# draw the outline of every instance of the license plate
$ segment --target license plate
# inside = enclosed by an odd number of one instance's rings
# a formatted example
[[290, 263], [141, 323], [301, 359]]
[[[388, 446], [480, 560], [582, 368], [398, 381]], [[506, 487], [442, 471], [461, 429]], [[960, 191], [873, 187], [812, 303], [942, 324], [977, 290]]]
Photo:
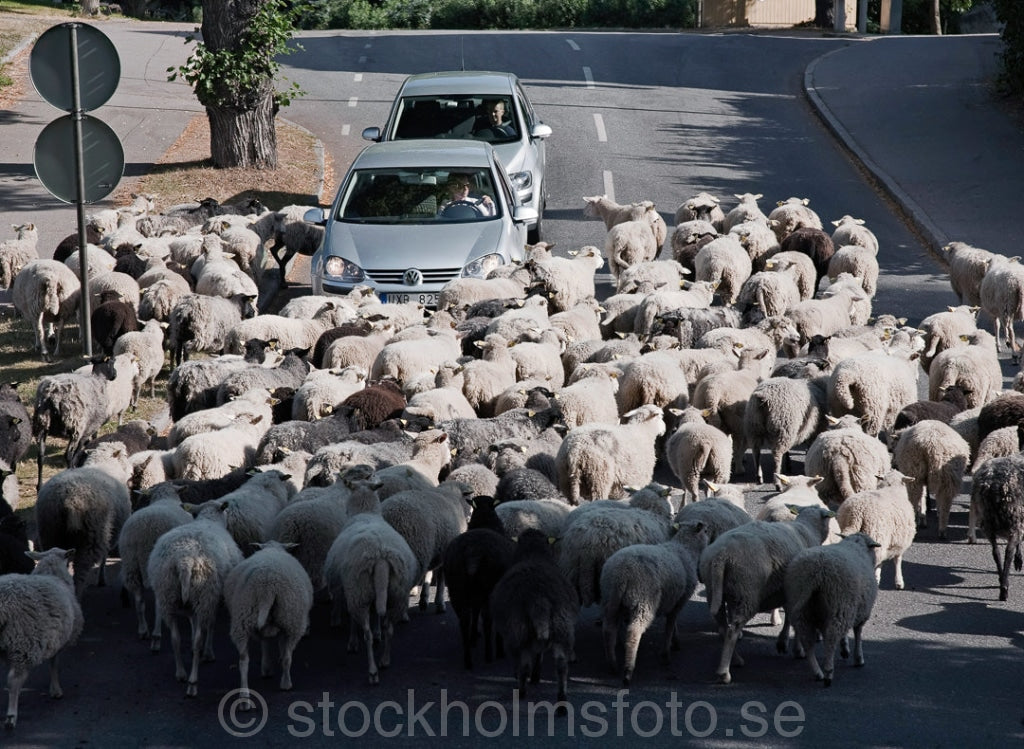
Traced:
[[379, 295], [382, 301], [386, 303], [400, 303], [415, 302], [423, 305], [427, 307], [436, 307], [439, 299], [439, 294], [436, 292], [424, 292], [422, 293], [383, 293]]

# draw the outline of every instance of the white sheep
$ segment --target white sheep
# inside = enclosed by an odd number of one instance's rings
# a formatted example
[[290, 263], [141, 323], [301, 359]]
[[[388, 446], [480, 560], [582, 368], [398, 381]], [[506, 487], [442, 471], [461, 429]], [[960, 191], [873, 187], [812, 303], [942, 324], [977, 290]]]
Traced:
[[[805, 343], [815, 335], [828, 336], [843, 328], [856, 323], [858, 314], [857, 303], [866, 301], [870, 306], [870, 301], [858, 282], [854, 279], [853, 284], [836, 282], [827, 288], [823, 298], [805, 300], [790, 308], [785, 314], [793, 323], [800, 335], [801, 343]], [[841, 274], [847, 278], [853, 278], [845, 274]]]
[[163, 327], [158, 320], [148, 320], [141, 330], [122, 334], [115, 343], [113, 353], [115, 357], [126, 354], [136, 359], [138, 372], [134, 378], [130, 404], [133, 408], [137, 406], [142, 387], [148, 382], [150, 386], [150, 398], [155, 397], [155, 380], [163, 368], [165, 357], [163, 345], [164, 338]]
[[[841, 543], [803, 550], [791, 560], [785, 570], [786, 611], [816, 679], [823, 679], [827, 688], [833, 680], [835, 650], [841, 639], [843, 655], [848, 654], [847, 633], [852, 627], [854, 634], [854, 666], [863, 666], [862, 628], [870, 616], [877, 594], [877, 584], [873, 575], [874, 549], [880, 545], [868, 535], [858, 533], [843, 539]], [[818, 664], [814, 650], [819, 632], [823, 641], [824, 671]]]
[[862, 287], [868, 296], [875, 296], [880, 271], [876, 255], [868, 248], [857, 245], [838, 246], [828, 264], [828, 275], [830, 279], [836, 279], [840, 273], [846, 272], [860, 279]]
[[476, 346], [483, 351], [483, 358], [466, 362], [463, 366], [463, 392], [467, 400], [481, 417], [490, 417], [495, 415], [494, 408], [496, 398], [505, 390], [516, 383], [517, 362], [510, 353], [509, 341], [500, 334], [493, 333], [487, 335], [483, 341], [475, 341]]
[[564, 499], [532, 499], [501, 502], [495, 509], [509, 537], [516, 538], [526, 529], [531, 528], [541, 531], [548, 537], [560, 538], [563, 534], [568, 516], [573, 508]]
[[710, 306], [717, 286], [711, 281], [699, 281], [688, 285], [687, 289], [672, 291], [659, 291], [644, 295], [635, 313], [633, 332], [642, 337], [650, 337], [653, 333], [656, 319], [664, 314], [683, 308], [706, 308]]
[[433, 367], [437, 372], [444, 363], [457, 360], [462, 354], [459, 338], [453, 331], [434, 330], [425, 338], [405, 339], [392, 342], [382, 347], [376, 356], [370, 369], [370, 379], [375, 380], [391, 376], [401, 384], [411, 381]]
[[697, 583], [697, 568], [700, 555], [708, 541], [707, 532], [700, 522], [680, 524], [671, 540], [655, 545], [637, 544], [618, 550], [608, 558], [601, 570], [600, 582], [602, 606], [602, 622], [606, 659], [614, 670], [617, 665], [616, 651], [620, 628], [625, 627], [623, 684], [629, 687], [634, 672], [638, 647], [643, 634], [657, 617], [665, 616], [662, 659], [668, 663], [671, 648], [677, 645], [676, 620], [683, 607], [693, 594]]
[[878, 541], [879, 545], [875, 550], [875, 580], [880, 583], [882, 562], [892, 559], [895, 567], [895, 588], [903, 591], [905, 584], [902, 568], [903, 556], [910, 547], [916, 534], [915, 508], [909, 500], [907, 488], [912, 479], [897, 471], [891, 471], [879, 488], [856, 493], [847, 498], [839, 507], [837, 517], [841, 533], [845, 536], [856, 533], [863, 533]]
[[613, 279], [617, 280], [625, 269], [643, 262], [655, 260], [659, 248], [648, 221], [641, 219], [628, 221], [616, 224], [610, 228], [606, 237], [604, 250], [607, 263]]
[[735, 224], [728, 233], [737, 237], [750, 258], [754, 269], [760, 270], [764, 267], [764, 263], [768, 256], [778, 251], [778, 240], [772, 228], [763, 221], [752, 221]]
[[292, 404], [292, 420], [313, 421], [331, 415], [337, 407], [350, 395], [365, 386], [366, 371], [356, 367], [349, 366], [342, 369], [335, 368], [310, 371], [295, 392]]
[[524, 266], [518, 266], [509, 277], [480, 279], [471, 277], [454, 279], [445, 284], [439, 293], [438, 310], [460, 310], [478, 302], [493, 299], [524, 299], [531, 280], [530, 271]]
[[865, 226], [865, 220], [855, 218], [847, 214], [838, 219], [831, 222], [835, 228], [832, 234], [833, 243], [835, 247], [841, 247], [847, 245], [859, 245], [871, 250], [877, 256], [879, 247], [877, 238], [873, 232]]
[[726, 483], [730, 478], [733, 454], [733, 446], [729, 436], [716, 427], [706, 423], [701, 412], [695, 408], [682, 409], [669, 409], [671, 413], [678, 416], [680, 420], [678, 427], [666, 441], [664, 451], [669, 466], [681, 483], [685, 491], [684, 500], [700, 500], [699, 487], [701, 478], [716, 483]]
[[810, 201], [806, 198], [791, 197], [784, 201], [778, 201], [776, 207], [769, 213], [767, 217], [779, 242], [798, 228], [809, 228], [821, 230], [823, 228], [821, 220], [817, 213], [808, 207]]
[[908, 489], [909, 500], [917, 515], [919, 528], [926, 526], [926, 497], [928, 490], [934, 495], [937, 509], [939, 537], [945, 539], [953, 500], [960, 491], [962, 481], [970, 456], [970, 445], [948, 425], [936, 420], [923, 420], [902, 431], [894, 447], [893, 457], [896, 468], [914, 481]]
[[973, 306], [980, 306], [980, 287], [994, 253], [975, 247], [963, 242], [951, 242], [942, 248], [949, 267], [951, 287], [961, 303]]
[[75, 643], [83, 627], [83, 616], [67, 566], [73, 551], [53, 548], [45, 552], [26, 552], [37, 563], [31, 574], [12, 573], [0, 576], [0, 600], [3, 604], [0, 614], [0, 649], [8, 664], [7, 688], [9, 695], [4, 728], [13, 730], [17, 721], [20, 692], [32, 668], [50, 658], [50, 676], [49, 693], [52, 698], [60, 698], [64, 694], [59, 681], [57, 658], [65, 648]]
[[22, 268], [30, 262], [39, 258], [37, 247], [38, 241], [38, 230], [33, 223], [18, 225], [12, 225], [17, 237], [0, 242], [0, 289], [9, 289], [15, 277]]
[[861, 417], [862, 428], [868, 435], [877, 436], [883, 432], [887, 434], [891, 431], [900, 410], [917, 399], [917, 383], [918, 369], [916, 353], [910, 354], [894, 347], [881, 350], [871, 351], [844, 359], [835, 366], [829, 378], [827, 392], [829, 411], [836, 417], [851, 414]]
[[74, 319], [77, 313], [80, 299], [80, 282], [73, 272], [63, 264], [53, 260], [42, 259], [28, 262], [15, 276], [12, 285], [12, 297], [15, 308], [20, 316], [33, 325], [35, 350], [40, 352], [44, 360], [59, 355], [61, 335], [66, 322]]
[[793, 448], [814, 438], [824, 427], [827, 398], [827, 380], [823, 377], [811, 379], [780, 377], [772, 377], [757, 383], [747, 402], [744, 418], [745, 438], [752, 451], [755, 467], [755, 480], [760, 484], [764, 479], [760, 455], [762, 446], [766, 444], [772, 455], [773, 477], [781, 472], [784, 458]]
[[171, 311], [169, 319], [168, 346], [171, 352], [171, 361], [174, 366], [189, 358], [190, 354], [198, 352], [220, 353], [225, 347], [229, 333], [245, 317], [251, 317], [255, 312], [255, 297], [239, 295], [229, 299], [189, 293], [177, 300]]
[[533, 285], [542, 287], [546, 293], [552, 310], [557, 312], [569, 309], [582, 300], [595, 296], [595, 283], [594, 274], [603, 264], [604, 260], [599, 249], [589, 245], [570, 252], [568, 258], [553, 256], [547, 259], [530, 262], [528, 266], [533, 278]]
[[739, 200], [738, 204], [725, 214], [720, 231], [727, 234], [737, 224], [758, 220], [767, 222], [767, 217], [756, 203], [763, 198], [762, 194], [745, 193], [733, 195]]
[[752, 517], [745, 511], [742, 491], [734, 485], [716, 485], [705, 481], [710, 495], [704, 499], [688, 503], [678, 508], [673, 523], [681, 526], [687, 523], [699, 522], [703, 525], [709, 543], [728, 530], [753, 521]]
[[920, 360], [922, 368], [928, 374], [933, 358], [945, 350], [963, 344], [962, 336], [972, 335], [977, 329], [976, 319], [979, 308], [961, 305], [956, 307], [948, 306], [945, 311], [935, 313], [924, 318], [917, 326], [919, 330], [923, 331], [924, 345]]
[[1024, 319], [1024, 270], [1019, 257], [1008, 258], [994, 253], [989, 261], [988, 267], [981, 281], [979, 292], [980, 296], [980, 306], [993, 320], [997, 352], [1000, 351], [1000, 340], [1004, 337], [1011, 356], [1016, 360], [1018, 354], [1014, 325], [1016, 321]]
[[878, 439], [864, 432], [857, 417], [848, 415], [838, 419], [827, 417], [830, 427], [818, 435], [807, 449], [805, 457], [805, 472], [809, 475], [818, 475], [824, 478], [818, 492], [826, 502], [840, 502], [852, 494], [877, 487], [878, 477], [886, 474], [890, 468], [890, 457], [885, 445]]
[[787, 251], [777, 253], [766, 259], [764, 264], [765, 270], [792, 273], [799, 292], [801, 301], [811, 299], [815, 294], [817, 278], [814, 262], [807, 254], [797, 251]]
[[750, 257], [736, 235], [728, 234], [713, 240], [700, 249], [694, 260], [695, 268], [694, 277], [696, 281], [704, 281], [716, 284], [716, 291], [727, 305], [735, 302], [743, 284], [752, 273], [752, 265]]
[[655, 204], [650, 201], [644, 200], [625, 205], [621, 205], [604, 195], [591, 197], [585, 197], [584, 215], [588, 217], [599, 217], [604, 221], [606, 229], [610, 231], [617, 225], [631, 221], [642, 221], [648, 224], [653, 235], [657, 248], [661, 247], [665, 240], [667, 233], [667, 228], [664, 221], [655, 209]]
[[618, 382], [616, 397], [619, 413], [623, 414], [646, 404], [652, 404], [664, 408], [670, 406], [685, 406], [689, 398], [689, 380], [683, 368], [681, 358], [676, 351], [654, 351], [639, 356], [623, 365], [621, 375], [617, 378]]
[[301, 564], [287, 552], [292, 546], [270, 541], [258, 545], [258, 551], [231, 569], [224, 582], [224, 597], [230, 620], [230, 636], [239, 653], [240, 695], [240, 709], [252, 709], [248, 680], [249, 660], [249, 640], [254, 637], [261, 638], [261, 675], [270, 676], [270, 640], [277, 638], [281, 666], [280, 690], [292, 689], [291, 670], [293, 649], [308, 630], [309, 613], [313, 603], [313, 585]]
[[699, 192], [698, 194], [683, 201], [678, 208], [674, 217], [675, 225], [678, 226], [686, 222], [700, 220], [708, 222], [714, 225], [720, 226], [725, 217], [724, 212], [720, 206], [720, 199], [706, 192]]
[[964, 393], [968, 408], [980, 407], [994, 398], [1001, 392], [1003, 383], [1002, 370], [998, 357], [995, 338], [989, 333], [979, 329], [965, 336], [967, 345], [956, 346], [941, 352], [934, 357], [929, 367], [928, 396], [930, 400], [940, 400], [948, 388], [958, 386]]
[[[195, 697], [198, 693], [198, 667], [201, 659], [213, 660], [213, 631], [222, 597], [224, 582], [231, 569], [242, 561], [242, 554], [226, 527], [225, 521], [226, 502], [205, 505], [193, 521], [173, 528], [161, 535], [154, 546], [147, 563], [147, 574], [154, 591], [156, 615], [169, 627], [175, 660], [175, 676], [178, 681], [187, 681], [186, 696]], [[192, 662], [190, 671], [186, 672], [182, 655], [178, 619], [180, 613], [188, 616], [191, 623]], [[151, 638], [151, 650], [159, 651], [160, 641], [155, 630]]]
[[600, 317], [603, 309], [595, 298], [583, 300], [570, 309], [550, 315], [549, 320], [551, 327], [558, 329], [566, 342], [601, 338]]
[[262, 416], [253, 416], [246, 418], [238, 419], [234, 425], [212, 432], [206, 432], [189, 436], [177, 445], [173, 459], [175, 475], [183, 479], [204, 479], [221, 477], [238, 468], [248, 468], [254, 464], [256, 449], [262, 437], [270, 427], [270, 423]]
[[290, 475], [268, 468], [254, 474], [238, 488], [210, 502], [228, 505], [223, 510], [227, 529], [243, 554], [247, 556], [253, 552], [255, 543], [271, 540], [272, 526], [276, 517], [284, 508], [295, 491], [293, 484], [289, 482]]
[[[723, 642], [722, 652], [716, 674], [721, 683], [731, 683], [730, 665], [734, 661], [743, 664], [735, 650], [744, 625], [758, 612], [774, 610], [784, 603], [783, 571], [790, 560], [803, 550], [821, 544], [828, 535], [828, 520], [835, 514], [818, 507], [804, 507], [794, 521], [784, 523], [759, 521], [741, 525], [724, 533], [706, 547], [700, 556], [699, 575], [706, 587], [711, 615], [718, 623]], [[782, 635], [786, 635], [787, 629], [784, 624]]]
[[243, 320], [237, 323], [229, 330], [224, 342], [225, 353], [236, 354], [244, 353], [246, 342], [251, 339], [276, 340], [281, 350], [287, 351], [293, 349], [312, 349], [320, 335], [327, 329], [338, 326], [350, 320], [349, 310], [330, 301], [319, 309], [311, 319], [286, 318], [279, 315], [266, 314]]
[[661, 408], [653, 405], [645, 405], [624, 414], [625, 423], [621, 425], [584, 425], [570, 431], [565, 437], [556, 457], [559, 489], [568, 497], [571, 504], [578, 505], [581, 499], [618, 498], [625, 496], [625, 486], [644, 485], [651, 481], [656, 461], [655, 440], [664, 433], [665, 429]]

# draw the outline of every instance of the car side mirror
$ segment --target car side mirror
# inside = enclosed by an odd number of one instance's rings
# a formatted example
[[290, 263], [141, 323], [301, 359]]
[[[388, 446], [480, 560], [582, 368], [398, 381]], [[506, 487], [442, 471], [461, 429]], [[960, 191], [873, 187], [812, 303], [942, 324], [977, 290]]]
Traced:
[[362, 132], [362, 138], [365, 140], [375, 142], [380, 142], [381, 138], [381, 132], [379, 127], [367, 127]]
[[303, 219], [305, 222], [319, 225], [325, 225], [327, 222], [328, 209], [320, 208], [315, 208], [305, 212]]
[[521, 206], [516, 206], [513, 211], [513, 221], [517, 223], [523, 223], [535, 221], [539, 218], [539, 214], [536, 208]]
[[549, 137], [552, 135], [552, 131], [551, 127], [541, 123], [539, 123], [532, 126], [530, 133], [531, 138], [538, 139], [544, 139]]

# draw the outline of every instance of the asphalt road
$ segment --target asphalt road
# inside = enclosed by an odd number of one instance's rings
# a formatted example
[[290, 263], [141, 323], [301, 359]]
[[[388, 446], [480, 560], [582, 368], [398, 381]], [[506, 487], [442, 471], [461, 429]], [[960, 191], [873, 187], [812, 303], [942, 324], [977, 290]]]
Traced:
[[[865, 219], [887, 249], [875, 309], [919, 318], [953, 301], [947, 282], [916, 237], [817, 121], [800, 94], [800, 77], [810, 60], [850, 40], [776, 36], [564, 33], [418, 34], [317, 32], [303, 35], [304, 50], [285, 59], [287, 75], [308, 91], [286, 114], [321, 137], [341, 169], [362, 144], [357, 135], [364, 126], [380, 124], [403, 76], [411, 73], [452, 67], [509, 69], [523, 77], [542, 117], [556, 131], [550, 142], [548, 237], [563, 249], [603, 242], [603, 225], [581, 218], [582, 196], [610, 192], [618, 201], [652, 198], [668, 219], [682, 199], [702, 189], [724, 197], [751, 190], [772, 199], [805, 196], [826, 221], [849, 213]], [[571, 717], [549, 723], [546, 708], [534, 709], [533, 732], [544, 746], [576, 746], [593, 737], [614, 748], [648, 738], [662, 745], [689, 738], [703, 746], [957, 747], [1019, 744], [1022, 738], [1021, 658], [1024, 591], [1015, 577], [1009, 602], [998, 603], [995, 571], [987, 545], [966, 545], [966, 495], [953, 508], [950, 543], [938, 543], [934, 525], [920, 533], [904, 564], [907, 591], [895, 591], [887, 564], [873, 618], [865, 629], [866, 668], [840, 664], [830, 690], [811, 680], [806, 664], [774, 653], [775, 630], [758, 617], [741, 644], [747, 662], [727, 688], [711, 685], [719, 648], [704, 600], [699, 595], [685, 608], [680, 624], [682, 648], [667, 667], [657, 661], [657, 627], [642, 643], [634, 686], [625, 694], [604, 665], [595, 608], [582, 612], [570, 685]], [[293, 669], [294, 692], [280, 693], [274, 680], [252, 680], [268, 707], [233, 724], [226, 695], [238, 684], [235, 654], [220, 620], [216, 662], [200, 668], [199, 698], [189, 700], [174, 679], [169, 644], [155, 657], [134, 636], [134, 614], [120, 606], [115, 588], [88, 590], [85, 633], [63, 664], [64, 699], [58, 704], [46, 697], [46, 669], [35, 670], [22, 697], [19, 725], [10, 745], [211, 747], [242, 743], [233, 736], [254, 731], [248, 746], [323, 745], [358, 737], [375, 745], [423, 746], [443, 736], [451, 746], [517, 746], [530, 732], [531, 705], [510, 703], [511, 667], [507, 660], [463, 672], [454, 615], [411, 612], [411, 621], [397, 628], [393, 664], [378, 687], [367, 687], [365, 656], [344, 654], [345, 634], [328, 628], [326, 606], [315, 607], [310, 635], [299, 644]], [[528, 699], [554, 699], [551, 668], [545, 667], [544, 680]]]

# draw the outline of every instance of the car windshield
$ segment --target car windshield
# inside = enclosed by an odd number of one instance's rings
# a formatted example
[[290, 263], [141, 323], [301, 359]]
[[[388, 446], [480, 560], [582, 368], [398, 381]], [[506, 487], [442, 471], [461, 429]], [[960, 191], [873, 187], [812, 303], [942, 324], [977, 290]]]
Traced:
[[482, 140], [494, 144], [515, 142], [520, 139], [521, 128], [510, 97], [494, 96], [433, 96], [429, 97], [406, 97], [399, 102], [393, 138], [397, 140], [419, 138], [468, 138]]
[[336, 216], [339, 221], [358, 223], [389, 224], [425, 224], [486, 221], [498, 217], [502, 213], [491, 174], [487, 169], [445, 167], [409, 170], [401, 169], [371, 169], [357, 170], [351, 175]]

